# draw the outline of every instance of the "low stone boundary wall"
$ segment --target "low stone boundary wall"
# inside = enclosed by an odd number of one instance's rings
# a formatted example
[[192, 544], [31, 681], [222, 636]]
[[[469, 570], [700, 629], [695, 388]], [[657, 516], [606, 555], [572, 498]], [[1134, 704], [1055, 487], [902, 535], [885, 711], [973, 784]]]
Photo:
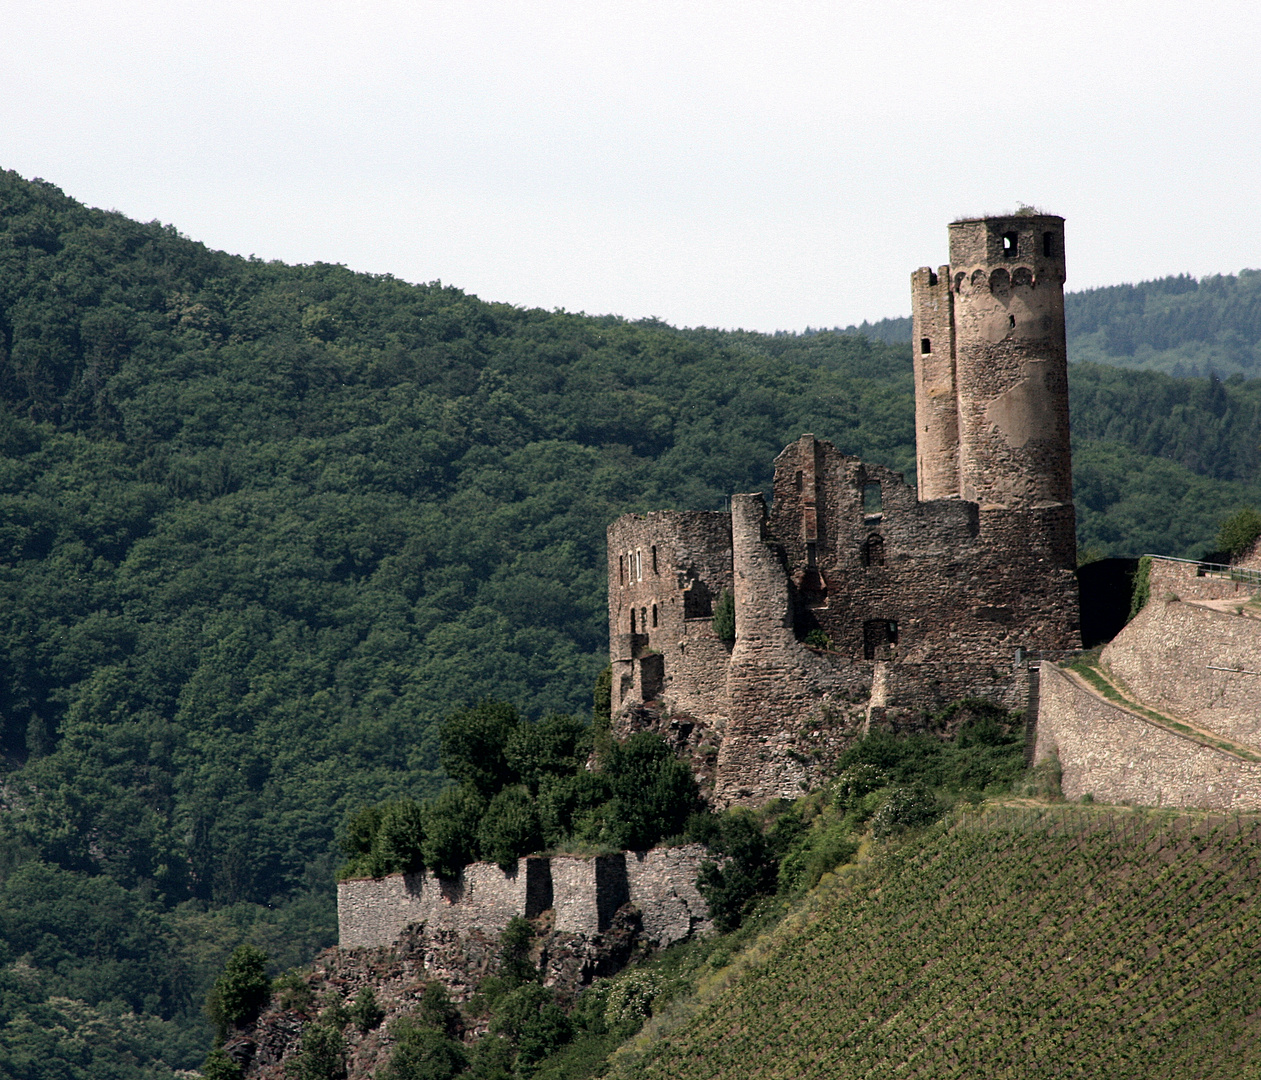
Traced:
[[1058, 756], [1062, 772], [1061, 784], [1064, 796], [1073, 801], [1088, 793], [1103, 802], [1229, 810], [1261, 811], [1261, 766], [1181, 737], [1099, 697], [1077, 684], [1062, 670], [1048, 663], [1042, 667], [1034, 763]]
[[617, 910], [629, 901], [641, 911], [644, 937], [662, 946], [710, 928], [707, 905], [694, 884], [701, 864], [707, 857], [703, 844], [590, 857], [572, 856], [531, 856], [520, 859], [508, 872], [493, 864], [477, 863], [465, 867], [458, 879], [444, 879], [425, 871], [415, 874], [395, 874], [379, 879], [348, 879], [338, 884], [339, 944], [343, 949], [390, 946], [407, 927], [420, 924], [431, 930], [480, 931], [497, 935], [515, 915], [531, 919], [551, 908], [556, 932], [593, 935], [608, 929]]
[[1150, 597], [1154, 600], [1162, 599], [1171, 594], [1185, 600], [1238, 599], [1246, 601], [1261, 590], [1257, 585], [1210, 575], [1201, 575], [1199, 563], [1152, 557], [1148, 578]]

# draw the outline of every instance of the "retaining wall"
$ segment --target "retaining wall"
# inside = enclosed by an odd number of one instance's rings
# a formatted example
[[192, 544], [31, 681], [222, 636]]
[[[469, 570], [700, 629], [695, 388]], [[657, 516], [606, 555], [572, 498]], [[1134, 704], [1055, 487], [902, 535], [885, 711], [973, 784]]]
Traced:
[[1035, 750], [1035, 763], [1057, 755], [1062, 769], [1062, 793], [1071, 801], [1088, 794], [1103, 802], [1229, 810], [1261, 811], [1261, 767], [1175, 734], [1087, 691], [1055, 665], [1043, 664], [1041, 672], [1040, 703]]

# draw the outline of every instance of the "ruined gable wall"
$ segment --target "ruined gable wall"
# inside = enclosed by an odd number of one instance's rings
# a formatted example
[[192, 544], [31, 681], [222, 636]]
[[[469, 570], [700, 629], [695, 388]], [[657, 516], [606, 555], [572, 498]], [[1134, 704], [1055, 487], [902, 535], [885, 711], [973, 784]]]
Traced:
[[608, 530], [610, 654], [613, 670], [613, 709], [615, 714], [629, 702], [668, 700], [671, 710], [696, 717], [703, 725], [718, 722], [725, 712], [727, 646], [712, 632], [712, 612], [723, 590], [732, 588], [730, 515], [719, 512], [654, 512], [647, 515], [623, 515]]
[[1076, 684], [1060, 668], [1047, 664], [1042, 667], [1035, 763], [1057, 756], [1062, 772], [1061, 784], [1064, 796], [1073, 801], [1088, 793], [1101, 802], [1132, 802], [1141, 805], [1253, 811], [1261, 809], [1261, 765], [1246, 762], [1223, 752], [1183, 738], [1093, 694]]

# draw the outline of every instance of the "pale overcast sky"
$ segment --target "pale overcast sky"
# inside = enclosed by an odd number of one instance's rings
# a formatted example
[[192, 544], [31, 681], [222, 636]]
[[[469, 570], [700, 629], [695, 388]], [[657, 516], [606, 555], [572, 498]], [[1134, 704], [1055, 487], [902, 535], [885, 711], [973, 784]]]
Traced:
[[1250, 2], [828, 2], [496, 2], [217, 0], [178, 2], [3, 0], [0, 39], [0, 166], [52, 181], [76, 199], [145, 220], [159, 219], [216, 248], [293, 262], [327, 261], [419, 282], [440, 279], [490, 300], [761, 331], [829, 326], [908, 313], [910, 271], [945, 261], [948, 220], [1029, 203], [1066, 216], [1070, 289], [1186, 272], [1201, 275], [1261, 266], [1261, 4]]

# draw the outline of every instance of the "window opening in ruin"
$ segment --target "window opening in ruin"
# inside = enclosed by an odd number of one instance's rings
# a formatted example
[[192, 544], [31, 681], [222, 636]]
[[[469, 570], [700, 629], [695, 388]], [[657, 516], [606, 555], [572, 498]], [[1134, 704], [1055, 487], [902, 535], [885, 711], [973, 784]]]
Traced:
[[625, 558], [623, 555], [619, 555], [619, 582], [623, 587], [626, 583], [625, 564]]
[[896, 621], [885, 619], [867, 620], [863, 623], [864, 658], [870, 660], [887, 660], [892, 658], [891, 647], [897, 643], [897, 628]]
[[637, 549], [635, 553], [634, 561], [635, 569], [636, 581], [642, 581], [643, 577], [642, 551]]
[[631, 608], [630, 613], [630, 633], [633, 637], [636, 633], [636, 613], [634, 608]]
[[1043, 233], [1043, 255], [1049, 257], [1053, 255], [1053, 233], [1048, 231]]
[[647, 608], [640, 608], [640, 620], [641, 632], [646, 634], [648, 630]]
[[653, 604], [651, 610], [651, 626], [655, 629], [658, 625], [658, 610], [657, 605]]
[[921, 338], [920, 347], [921, 354], [927, 354], [931, 352], [931, 343], [929, 338]]
[[870, 481], [863, 484], [863, 512], [865, 517], [874, 517], [882, 515], [883, 510], [882, 499], [882, 489], [879, 481]]
[[1014, 329], [1016, 325], [1016, 320], [1014, 314], [1009, 314], [1008, 319], [1010, 329]]
[[652, 570], [655, 575], [659, 574], [657, 552], [657, 548], [654, 544], [651, 548], [651, 554]]
[[861, 552], [861, 561], [864, 566], [885, 566], [885, 548], [883, 538], [877, 534], [873, 534], [866, 539]]
[[1007, 258], [1015, 258], [1018, 253], [1018, 249], [1019, 233], [1012, 231], [1003, 234], [1003, 255]]
[[930, 287], [938, 285], [938, 275], [930, 269], [929, 274], [928, 283]]
[[807, 566], [814, 568], [817, 564], [817, 541], [808, 541], [806, 545], [807, 562]]
[[803, 475], [801, 471], [797, 471], [795, 474], [795, 489], [799, 492], [803, 490]]

